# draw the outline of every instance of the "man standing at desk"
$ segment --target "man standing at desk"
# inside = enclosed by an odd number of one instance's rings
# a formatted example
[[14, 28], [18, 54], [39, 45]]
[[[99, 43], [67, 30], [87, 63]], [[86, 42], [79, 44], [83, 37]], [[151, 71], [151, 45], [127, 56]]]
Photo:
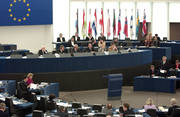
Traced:
[[65, 42], [65, 38], [64, 38], [62, 33], [60, 33], [58, 39], [57, 37], [57, 42]]
[[162, 57], [162, 62], [160, 64], [159, 68], [160, 72], [160, 76], [167, 77], [168, 75], [169, 67], [169, 63], [167, 61], [167, 57], [165, 56]]

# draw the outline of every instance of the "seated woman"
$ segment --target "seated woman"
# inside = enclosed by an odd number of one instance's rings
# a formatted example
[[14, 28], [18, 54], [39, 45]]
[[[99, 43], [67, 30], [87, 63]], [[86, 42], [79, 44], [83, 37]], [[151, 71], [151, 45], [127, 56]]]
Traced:
[[118, 51], [117, 47], [113, 41], [111, 44], [111, 45], [108, 50], [111, 51]]
[[144, 105], [145, 112], [146, 111], [149, 109], [153, 109], [157, 110], [156, 106], [153, 104], [153, 100], [150, 98], [149, 97], [146, 101], [146, 105]]
[[170, 100], [171, 106], [170, 108], [169, 106], [168, 112], [168, 116], [171, 117], [173, 113], [173, 112], [176, 108], [180, 108], [180, 106], [177, 105], [177, 102], [175, 98], [173, 98]]
[[32, 84], [33, 82], [33, 73], [28, 73], [26, 77], [28, 78], [26, 79], [28, 79], [26, 83], [27, 83], [28, 86]]
[[106, 42], [102, 39], [100, 39], [98, 43], [99, 50], [100, 52], [104, 52], [104, 51], [106, 48]]
[[89, 32], [88, 37], [86, 37], [86, 41], [88, 41], [93, 42], [94, 40], [94, 39], [91, 33], [90, 34]]

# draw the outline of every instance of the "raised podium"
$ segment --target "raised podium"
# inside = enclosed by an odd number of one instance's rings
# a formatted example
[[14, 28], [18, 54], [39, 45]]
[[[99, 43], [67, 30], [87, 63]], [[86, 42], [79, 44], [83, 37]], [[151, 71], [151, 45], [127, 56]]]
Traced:
[[108, 79], [108, 95], [107, 93], [108, 100], [110, 100], [121, 99], [122, 89], [123, 79], [123, 75], [121, 74], [110, 74], [103, 77]]

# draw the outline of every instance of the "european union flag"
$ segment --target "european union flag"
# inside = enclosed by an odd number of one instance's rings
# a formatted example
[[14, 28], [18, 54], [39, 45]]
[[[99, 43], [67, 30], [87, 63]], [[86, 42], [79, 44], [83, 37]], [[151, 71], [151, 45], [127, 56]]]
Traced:
[[0, 0], [0, 26], [7, 26], [24, 25], [39, 25], [48, 24], [52, 24], [53, 20], [52, 11], [52, 0]]

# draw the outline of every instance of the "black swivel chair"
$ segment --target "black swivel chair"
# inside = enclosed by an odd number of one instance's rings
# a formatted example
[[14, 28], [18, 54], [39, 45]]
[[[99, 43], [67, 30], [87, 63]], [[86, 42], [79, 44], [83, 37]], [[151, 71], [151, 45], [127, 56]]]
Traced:
[[157, 113], [155, 109], [148, 109], [147, 111], [147, 115], [148, 114], [152, 117], [157, 117]]
[[93, 105], [92, 108], [92, 110], [95, 110], [99, 112], [102, 112], [102, 105]]
[[172, 117], [180, 117], [180, 108], [176, 108], [173, 112], [172, 115]]
[[86, 109], [82, 109], [80, 107], [77, 111], [77, 115], [80, 115], [80, 117], [84, 117], [83, 116], [88, 114], [87, 110]]
[[81, 108], [81, 103], [77, 102], [73, 102], [72, 104], [72, 108], [79, 109], [77, 108]]
[[47, 110], [49, 110], [49, 111], [57, 109], [56, 102], [52, 101], [47, 101]]
[[33, 117], [44, 117], [44, 115], [42, 111], [38, 110], [34, 110], [32, 116]]
[[45, 97], [41, 97], [40, 100], [39, 105], [39, 109], [43, 111], [44, 112], [48, 111], [47, 110], [47, 99]]

